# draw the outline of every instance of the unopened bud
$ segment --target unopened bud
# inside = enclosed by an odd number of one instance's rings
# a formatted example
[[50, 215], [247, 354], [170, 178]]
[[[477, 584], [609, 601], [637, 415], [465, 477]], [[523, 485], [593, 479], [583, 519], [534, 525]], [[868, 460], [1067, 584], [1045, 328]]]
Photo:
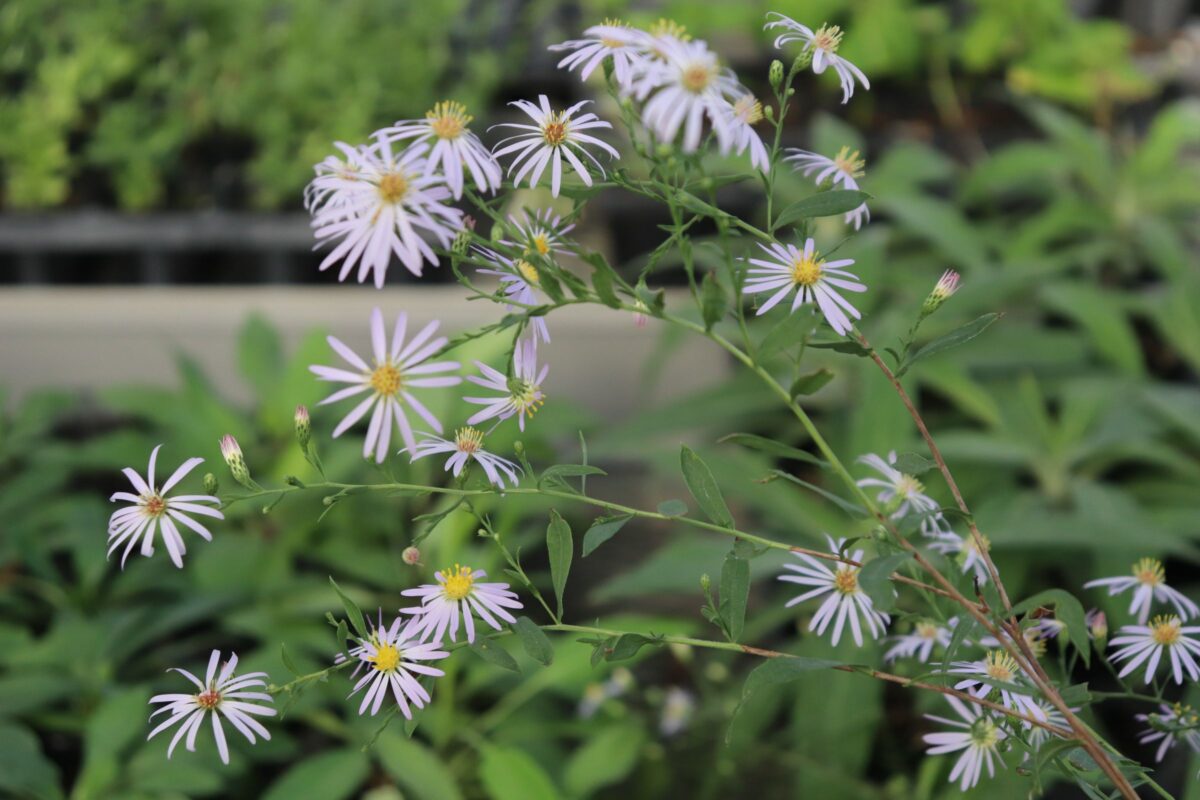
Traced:
[[223, 458], [228, 466], [235, 481], [246, 488], [254, 489], [255, 487], [239, 445], [234, 437], [227, 434], [220, 439], [220, 447]]
[[812, 60], [812, 49], [806, 48], [795, 58], [791, 69], [794, 72], [798, 72], [807, 68], [810, 64]]
[[215, 475], [211, 473], [206, 473], [203, 477], [203, 487], [206, 494], [211, 495], [216, 495], [219, 489], [219, 482]]
[[525, 449], [522, 441], [516, 440], [513, 445], [514, 452], [519, 456], [524, 453]]
[[401, 557], [403, 562], [407, 565], [412, 566], [419, 565], [421, 554], [418, 548], [414, 546], [408, 546], [402, 552]]
[[769, 83], [772, 88], [777, 91], [782, 82], [784, 75], [784, 66], [780, 60], [776, 59], [771, 62], [769, 70]]
[[463, 226], [456, 234], [451, 247], [453, 253], [460, 256], [465, 254], [470, 244], [475, 224], [474, 218], [468, 215], [463, 218]]
[[311, 437], [311, 422], [308, 410], [304, 404], [296, 407], [294, 417], [295, 433], [298, 444], [303, 452], [307, 452]]
[[1106, 614], [1102, 611], [1098, 609], [1093, 609], [1087, 613], [1086, 618], [1090, 634], [1097, 644], [1098, 647], [1102, 649], [1105, 645], [1108, 633], [1108, 628]]
[[946, 270], [924, 302], [921, 311], [921, 316], [925, 317], [933, 313], [950, 297], [954, 294], [958, 287], [961, 275], [952, 270]]
[[711, 577], [706, 573], [701, 576], [700, 580], [700, 584], [703, 591], [708, 592], [711, 586]]
[[763, 115], [766, 120], [770, 121], [774, 121], [775, 112], [774, 107], [770, 105], [763, 105]]

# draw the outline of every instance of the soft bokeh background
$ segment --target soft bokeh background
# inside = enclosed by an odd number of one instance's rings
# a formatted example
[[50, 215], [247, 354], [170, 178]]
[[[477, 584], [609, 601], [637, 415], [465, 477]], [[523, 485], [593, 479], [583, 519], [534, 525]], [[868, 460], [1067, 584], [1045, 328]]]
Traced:
[[[222, 767], [209, 740], [167, 762], [165, 740], [144, 743], [148, 696], [172, 684], [166, 666], [201, 667], [210, 648], [237, 649], [246, 665], [285, 681], [281, 642], [302, 671], [325, 666], [337, 648], [323, 614], [338, 607], [325, 579], [332, 573], [364, 607], [396, 608], [400, 591], [453, 561], [498, 569], [467, 517], [450, 516], [424, 546], [424, 570], [404, 566], [398, 556], [436, 500], [356, 497], [320, 520], [320, 496], [293, 497], [271, 511], [236, 505], [211, 545], [195, 542], [182, 572], [160, 557], [133, 560], [123, 573], [103, 558], [107, 495], [163, 441], [166, 462], [200, 454], [228, 486], [216, 439], [234, 433], [261, 482], [310, 475], [291, 438], [291, 408], [322, 396], [306, 365], [326, 361], [325, 331], [361, 346], [373, 304], [465, 329], [499, 312], [464, 303], [443, 269], [415, 286], [396, 270], [385, 292], [342, 286], [318, 271], [298, 193], [334, 139], [355, 140], [446, 97], [467, 101], [481, 127], [506, 117], [505, 101], [544, 92], [559, 101], [592, 96], [543, 49], [610, 15], [640, 24], [670, 16], [707, 40], [761, 93], [772, 51], [760, 25], [767, 9], [848, 29], [842, 53], [867, 71], [873, 87], [843, 107], [833, 76], [802, 78], [785, 143], [833, 154], [844, 144], [864, 149], [874, 221], [845, 246], [869, 284], [864, 329], [877, 344], [899, 336], [943, 267], [962, 270], [966, 287], [927, 326], [934, 335], [994, 309], [1006, 317], [973, 343], [925, 362], [908, 378], [1017, 596], [1061, 585], [1125, 623], [1124, 606], [1079, 588], [1086, 578], [1123, 572], [1137, 555], [1164, 556], [1172, 584], [1200, 598], [1200, 275], [1198, 252], [1200, 27], [1185, 3], [1168, 0], [781, 0], [777, 3], [307, 0], [9, 0], [0, 7], [0, 379], [8, 389], [0, 413], [0, 796], [77, 799], [210, 797], [331, 800], [719, 797], [952, 798], [947, 762], [919, 756], [930, 699], [853, 676], [824, 673], [754, 698], [727, 735], [748, 659], [647, 647], [628, 663], [589, 665], [590, 648], [560, 636], [553, 666], [543, 669], [514, 647], [519, 675], [459, 653], [412, 738], [392, 724], [364, 751], [381, 721], [355, 717], [341, 676], [302, 695], [264, 746], [235, 742], [232, 766]], [[591, 460], [609, 471], [589, 491], [645, 508], [686, 493], [677, 475], [680, 441], [706, 457], [743, 526], [807, 546], [847, 527], [838, 509], [791, 486], [755, 482], [779, 464], [716, 439], [738, 430], [805, 444], [802, 432], [759, 385], [708, 346], [604, 310], [556, 315], [548, 404], [523, 440], [535, 463], [578, 462], [581, 431]], [[728, 542], [632, 522], [613, 540], [574, 566], [567, 617], [617, 628], [720, 637], [700, 616], [699, 575], [718, 573]], [[815, 356], [836, 378], [808, 403], [841, 454], [919, 448], [909, 420], [878, 374], [852, 358]], [[803, 632], [811, 609], [783, 610], [776, 557], [757, 558], [746, 641], [822, 656], [835, 651]], [[579, 236], [629, 268], [660, 238], [658, 210], [604, 195], [584, 215]], [[501, 529], [542, 581], [545, 502], [490, 504]], [[384, 478], [359, 460], [357, 440], [327, 441], [336, 414], [318, 412], [314, 427], [331, 474], [364, 481]], [[1198, 760], [1178, 751], [1162, 766], [1161, 782], [1196, 800]], [[1111, 706], [1096, 722], [1122, 749], [1142, 759], [1128, 707]], [[1014, 799], [1026, 783], [1011, 767], [971, 796]], [[440, 481], [437, 468], [390, 459], [384, 475]], [[760, 200], [751, 189], [721, 195], [725, 207], [753, 216]], [[578, 707], [604, 687], [623, 687], [585, 721]], [[594, 515], [578, 506], [559, 506], [579, 539]], [[692, 704], [678, 734], [663, 729], [683, 696]], [[502, 344], [479, 342], [461, 356], [497, 359]], [[880, 649], [842, 646], [840, 656], [875, 661]], [[817, 236], [840, 240], [841, 222], [824, 220]], [[507, 426], [491, 446], [509, 452], [516, 431]], [[799, 177], [784, 187], [791, 200], [812, 190]], [[454, 424], [464, 415], [447, 397], [442, 417]], [[657, 280], [679, 284], [673, 264]]]

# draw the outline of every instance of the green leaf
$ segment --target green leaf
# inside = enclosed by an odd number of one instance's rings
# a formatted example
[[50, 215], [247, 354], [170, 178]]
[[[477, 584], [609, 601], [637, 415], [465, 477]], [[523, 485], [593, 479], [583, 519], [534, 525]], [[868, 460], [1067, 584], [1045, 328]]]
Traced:
[[520, 668], [515, 659], [504, 649], [490, 639], [480, 638], [470, 645], [469, 649], [483, 660], [498, 667], [515, 672], [520, 672]]
[[573, 536], [568, 524], [556, 510], [551, 510], [546, 539], [553, 585], [557, 603], [557, 616], [561, 619], [563, 612], [563, 596], [573, 557]]
[[744, 626], [750, 583], [750, 562], [735, 551], [729, 553], [723, 562], [720, 580], [720, 613], [730, 640], [736, 642], [741, 636]]
[[641, 725], [626, 722], [606, 727], [573, 751], [564, 769], [563, 780], [568, 793], [574, 797], [587, 797], [600, 788], [619, 782], [627, 777], [637, 765], [646, 735]]
[[845, 190], [840, 189], [821, 192], [793, 203], [783, 209], [776, 218], [771, 230], [794, 224], [798, 220], [839, 215], [847, 213], [857, 208], [872, 197], [869, 193], [857, 190]]
[[771, 478], [781, 478], [806, 488], [825, 498], [836, 505], [852, 517], [859, 518], [868, 516], [866, 510], [860, 506], [845, 499], [817, 485], [803, 479], [799, 478], [781, 470], [772, 470], [770, 474]]
[[811, 316], [804, 314], [788, 314], [770, 329], [759, 345], [757, 354], [760, 359], [764, 359], [778, 352], [799, 344], [813, 330], [815, 323]]
[[522, 616], [517, 618], [513, 627], [517, 633], [526, 652], [530, 657], [542, 664], [547, 666], [552, 663], [554, 656], [553, 647], [549, 639], [539, 626], [527, 617]]
[[58, 768], [43, 755], [40, 744], [36, 736], [25, 728], [0, 721], [0, 789], [8, 796], [20, 798], [36, 798], [40, 800], [56, 800], [62, 797]]
[[906, 452], [898, 454], [894, 468], [903, 473], [912, 476], [918, 476], [936, 467], [936, 462], [921, 455], [914, 453]]
[[733, 433], [722, 437], [717, 441], [721, 443], [731, 442], [778, 457], [804, 462], [824, 469], [828, 467], [827, 462], [817, 456], [807, 452], [755, 434], [743, 433]]
[[336, 581], [330, 576], [329, 581], [340, 599], [346, 612], [348, 618], [355, 631], [360, 637], [366, 639], [370, 635], [362, 613], [357, 604], [346, 595], [340, 588]]
[[523, 750], [513, 747], [485, 746], [479, 770], [479, 778], [491, 800], [560, 800], [562, 795], [543, 769]]
[[734, 722], [748, 699], [755, 693], [767, 687], [784, 684], [798, 679], [811, 672], [842, 666], [843, 662], [831, 660], [796, 656], [788, 656], [769, 659], [751, 671], [744, 683], [740, 699], [731, 716], [726, 738], [726, 744], [730, 742]]
[[681, 468], [685, 482], [700, 508], [714, 523], [723, 527], [730, 528], [734, 527], [734, 522], [710, 469], [694, 451], [684, 445], [681, 449]]
[[871, 351], [864, 347], [856, 341], [850, 340], [839, 340], [837, 341], [824, 341], [810, 342], [808, 346], [815, 349], [825, 349], [840, 353], [852, 355], [859, 357], [870, 357]]
[[419, 742], [394, 732], [386, 732], [380, 736], [372, 750], [377, 759], [392, 778], [404, 789], [406, 798], [410, 796], [418, 800], [461, 800], [462, 795], [454, 775], [433, 751]]
[[714, 325], [722, 319], [726, 311], [728, 303], [725, 291], [714, 273], [708, 271], [705, 275], [701, 285], [700, 294], [701, 313], [706, 331], [711, 329]]
[[280, 643], [280, 652], [281, 660], [285, 667], [294, 676], [299, 676], [301, 673], [295, 664], [288, 651], [285, 643]]
[[605, 661], [623, 661], [634, 657], [642, 647], [649, 645], [661, 645], [661, 640], [635, 633], [627, 633], [619, 636], [613, 644], [605, 651]]
[[249, 317], [240, 332], [238, 340], [238, 364], [242, 375], [255, 389], [260, 399], [270, 396], [278, 385], [286, 360], [283, 355], [283, 349], [278, 333], [261, 314], [256, 313]]
[[659, 513], [669, 517], [683, 516], [687, 513], [688, 507], [684, 502], [677, 499], [669, 499], [658, 504], [657, 509]]
[[1054, 605], [1056, 617], [1065, 624], [1072, 644], [1079, 653], [1086, 666], [1090, 666], [1091, 646], [1084, 608], [1078, 599], [1070, 593], [1061, 589], [1049, 589], [1041, 592], [1016, 604], [1013, 609], [1014, 613], [1020, 614], [1044, 605]]
[[368, 757], [358, 749], [345, 749], [306, 757], [272, 783], [261, 800], [343, 800], [354, 795], [368, 775], [369, 769]]
[[597, 548], [613, 537], [632, 517], [628, 514], [614, 517], [602, 517], [595, 520], [584, 536], [581, 551], [582, 557], [587, 557]]
[[575, 490], [564, 480], [569, 477], [585, 477], [589, 475], [608, 475], [603, 469], [589, 465], [562, 464], [551, 466], [545, 469], [538, 478], [539, 489], [550, 483], [559, 484], [569, 489]]
[[984, 315], [944, 335], [933, 340], [912, 353], [907, 360], [896, 372], [896, 377], [900, 377], [915, 363], [920, 360], [965, 343], [975, 338], [1004, 315], [993, 312]]
[[798, 377], [791, 385], [790, 394], [792, 398], [813, 394], [829, 383], [834, 377], [834, 373], [824, 367], [815, 371]]
[[886, 613], [894, 607], [896, 592], [890, 577], [901, 566], [911, 558], [913, 554], [905, 552], [876, 558], [864, 564], [858, 574], [858, 583], [879, 611]]
[[598, 298], [605, 305], [611, 308], [620, 308], [621, 301], [614, 289], [614, 271], [602, 257], [597, 256], [599, 263], [595, 260], [587, 259], [593, 265], [592, 284]]

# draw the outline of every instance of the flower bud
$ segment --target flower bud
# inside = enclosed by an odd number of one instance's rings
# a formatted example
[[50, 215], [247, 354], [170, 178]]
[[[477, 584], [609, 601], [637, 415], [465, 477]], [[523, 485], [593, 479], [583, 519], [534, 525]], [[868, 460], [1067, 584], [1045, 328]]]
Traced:
[[311, 422], [308, 410], [304, 404], [296, 407], [294, 418], [295, 433], [298, 444], [303, 452], [307, 452], [311, 437]]
[[773, 90], [778, 91], [784, 76], [784, 66], [780, 60], [776, 59], [771, 62], [769, 70], [769, 83]]
[[463, 217], [463, 226], [456, 234], [451, 247], [451, 251], [456, 255], [464, 255], [467, 251], [470, 244], [475, 226], [475, 219], [468, 215]]
[[921, 311], [921, 316], [925, 317], [935, 312], [958, 288], [960, 277], [958, 273], [952, 270], [946, 270], [924, 302]]
[[791, 69], [794, 72], [799, 72], [807, 68], [811, 64], [813, 54], [810, 48], [806, 48], [795, 58]]
[[401, 555], [402, 561], [407, 565], [412, 566], [419, 565], [421, 554], [418, 548], [414, 546], [409, 546], [404, 549]]
[[211, 495], [216, 495], [219, 489], [219, 482], [215, 475], [211, 473], [206, 473], [203, 477], [203, 487], [206, 494]]
[[1086, 614], [1086, 621], [1088, 626], [1089, 632], [1099, 648], [1103, 649], [1107, 640], [1108, 628], [1106, 616], [1104, 612], [1098, 609], [1093, 609]]
[[711, 578], [707, 573], [703, 573], [700, 579], [700, 584], [703, 591], [708, 592], [711, 586]]
[[220, 447], [223, 458], [228, 466], [235, 481], [246, 488], [254, 489], [255, 487], [239, 445], [234, 437], [227, 434], [220, 439]]

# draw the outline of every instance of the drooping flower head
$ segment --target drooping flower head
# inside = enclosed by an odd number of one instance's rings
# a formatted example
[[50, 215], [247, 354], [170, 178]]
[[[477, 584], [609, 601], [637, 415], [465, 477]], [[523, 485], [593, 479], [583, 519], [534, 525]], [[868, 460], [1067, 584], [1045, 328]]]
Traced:
[[[843, 563], [832, 569], [823, 561], [804, 553], [792, 553], [802, 563], [783, 565], [790, 573], [779, 576], [777, 580], [812, 587], [787, 602], [786, 608], [823, 595], [827, 595], [809, 625], [809, 630], [822, 636], [830, 623], [834, 623], [831, 641], [836, 646], [847, 621], [856, 645], [863, 646], [862, 629], [864, 625], [873, 638], [880, 638], [890, 621], [889, 616], [876, 610], [871, 599], [862, 589], [858, 581], [859, 567]], [[830, 552], [839, 556], [843, 539], [835, 540], [827, 535]], [[855, 550], [849, 560], [862, 563], [863, 550]]]
[[839, 78], [843, 92], [843, 104], [848, 102], [854, 91], [856, 80], [865, 89], [870, 90], [869, 81], [860, 69], [836, 53], [844, 34], [838, 26], [823, 25], [815, 31], [782, 14], [773, 12], [767, 15], [771, 20], [765, 25], [765, 29], [781, 28], [785, 31], [776, 37], [773, 45], [778, 49], [791, 42], [799, 41], [803, 43], [802, 53], [811, 54], [812, 71], [819, 75], [832, 65]]
[[921, 620], [916, 622], [909, 633], [890, 637], [892, 645], [886, 652], [884, 656], [885, 661], [892, 662], [900, 658], [915, 658], [922, 663], [928, 662], [932, 655], [935, 647], [947, 648], [951, 641], [957, 618], [952, 618], [945, 624], [940, 624], [932, 620]]
[[425, 163], [425, 171], [430, 174], [440, 170], [455, 199], [461, 198], [464, 187], [464, 177], [468, 172], [480, 192], [496, 192], [502, 183], [502, 172], [499, 164], [475, 134], [468, 127], [473, 118], [462, 103], [454, 101], [442, 101], [426, 112], [424, 120], [398, 120], [394, 126], [380, 132], [393, 141], [411, 140], [432, 145]]
[[889, 516], [895, 521], [910, 516], [921, 517], [920, 530], [926, 536], [935, 536], [946, 530], [946, 521], [939, 511], [940, 505], [925, 493], [923, 484], [915, 476], [904, 473], [895, 467], [898, 457], [895, 451], [890, 451], [885, 459], [875, 454], [861, 455], [857, 460], [878, 472], [882, 477], [868, 477], [857, 481], [858, 487], [878, 489], [875, 497], [877, 501], [892, 509]]
[[426, 643], [416, 640], [413, 630], [402, 616], [397, 616], [391, 625], [384, 628], [381, 615], [367, 638], [359, 640], [359, 644], [349, 651], [349, 658], [358, 660], [352, 678], [363, 672], [350, 693], [351, 697], [366, 688], [357, 713], [377, 715], [390, 691], [401, 713], [408, 719], [413, 718], [410, 706], [420, 709], [432, 698], [417, 676], [441, 677], [445, 671], [420, 662], [441, 660], [449, 656], [448, 652], [440, 649], [440, 640]]
[[802, 251], [793, 244], [758, 245], [771, 259], [767, 260], [751, 258], [743, 260], [755, 266], [749, 270], [743, 293], [750, 294], [772, 292], [770, 298], [760, 306], [757, 315], [764, 314], [794, 291], [795, 295], [791, 308], [792, 313], [806, 303], [814, 303], [837, 334], [846, 335], [854, 325], [850, 318], [859, 319], [862, 315], [837, 291], [866, 292], [866, 286], [844, 268], [854, 263], [853, 258], [826, 262], [815, 249], [814, 239], [808, 238]]
[[955, 689], [968, 692], [977, 698], [984, 699], [994, 692], [998, 694], [1000, 703], [1006, 707], [1041, 720], [1045, 720], [1045, 714], [1031, 694], [1020, 692], [1006, 686], [996, 686], [995, 683], [1024, 687], [1028, 685], [1015, 660], [1006, 652], [998, 650], [988, 651], [983, 661], [967, 662], [955, 662], [950, 669], [951, 673], [969, 676], [955, 684]]
[[528, 185], [531, 189], [538, 184], [547, 166], [551, 166], [551, 193], [557, 198], [561, 186], [564, 159], [586, 186], [591, 186], [593, 182], [590, 172], [580, 156], [586, 157], [601, 175], [605, 174], [600, 162], [586, 149], [585, 144], [598, 148], [614, 159], [620, 155], [612, 146], [583, 131], [603, 128], [611, 128], [611, 124], [598, 118], [594, 113], [575, 114], [590, 101], [582, 101], [563, 111], [552, 110], [546, 95], [539, 95], [538, 105], [524, 99], [510, 103], [533, 119], [533, 124], [513, 123], [501, 123], [491, 127], [506, 127], [524, 131], [499, 142], [493, 152], [494, 156], [515, 155], [508, 167], [508, 174], [513, 176], [513, 184], [517, 187], [528, 175]]
[[476, 364], [482, 376], [468, 376], [468, 380], [487, 389], [499, 392], [499, 396], [485, 397], [463, 397], [466, 402], [485, 406], [467, 420], [467, 425], [476, 425], [488, 419], [496, 418], [504, 420], [516, 415], [520, 430], [524, 432], [527, 417], [532, 417], [544, 403], [545, 397], [542, 387], [548, 373], [548, 365], [538, 365], [535, 339], [531, 335], [519, 340], [514, 349], [512, 378], [477, 360]]
[[130, 552], [141, 542], [140, 552], [144, 556], [153, 556], [155, 535], [161, 530], [162, 538], [172, 562], [179, 568], [183, 567], [182, 558], [187, 550], [176, 523], [190, 529], [207, 541], [211, 541], [211, 534], [206, 527], [192, 519], [190, 515], [200, 515], [224, 520], [222, 512], [207, 505], [220, 506], [220, 499], [211, 495], [182, 495], [168, 498], [168, 493], [197, 466], [203, 462], [203, 458], [188, 458], [160, 487], [155, 482], [155, 467], [157, 456], [162, 445], [157, 445], [150, 455], [146, 479], [130, 467], [122, 470], [137, 493], [117, 492], [111, 495], [110, 502], [121, 501], [132, 504], [114, 512], [110, 517], [108, 527], [108, 557], [121, 545], [126, 544], [121, 560], [122, 569]]
[[1139, 733], [1139, 743], [1145, 745], [1158, 744], [1155, 756], [1156, 762], [1161, 762], [1169, 750], [1182, 741], [1193, 753], [1200, 754], [1200, 715], [1192, 707], [1176, 703], [1174, 705], [1160, 704], [1158, 712], [1149, 714], [1138, 714], [1135, 719], [1148, 724], [1147, 729]]
[[1196, 660], [1200, 653], [1200, 641], [1189, 637], [1200, 632], [1200, 626], [1184, 626], [1180, 617], [1173, 615], [1158, 615], [1147, 625], [1123, 626], [1109, 644], [1114, 651], [1111, 657], [1112, 662], [1127, 661], [1118, 675], [1123, 678], [1145, 664], [1145, 683], [1151, 683], [1165, 655], [1170, 665], [1171, 672], [1177, 684], [1183, 684], [1185, 671], [1191, 681], [1200, 681], [1200, 667]]
[[991, 577], [985, 556], [991, 550], [991, 543], [987, 536], [979, 533], [978, 540], [974, 534], [962, 536], [952, 531], [941, 531], [934, 534], [929, 544], [930, 549], [954, 559], [958, 563], [962, 574], [973, 573], [976, 580], [981, 584], [987, 583]]
[[314, 365], [309, 369], [322, 380], [351, 385], [335, 392], [321, 401], [321, 405], [338, 402], [364, 393], [368, 395], [334, 428], [333, 437], [338, 437], [373, 409], [364, 443], [363, 458], [373, 455], [378, 463], [383, 461], [389, 449], [393, 424], [398, 428], [407, 448], [412, 448], [416, 442], [405, 408], [412, 408], [434, 431], [442, 432], [441, 424], [427, 407], [412, 394], [413, 389], [453, 386], [461, 382], [461, 376], [440, 374], [460, 369], [460, 363], [452, 361], [424, 363], [447, 344], [446, 337], [433, 337], [440, 323], [432, 321], [406, 343], [407, 317], [404, 312], [398, 315], [389, 349], [381, 310], [375, 308], [370, 321], [373, 356], [371, 365], [334, 336], [326, 337], [330, 346], [352, 369]]
[[613, 76], [620, 88], [627, 90], [632, 86], [633, 77], [647, 58], [648, 35], [644, 32], [625, 25], [618, 20], [606, 20], [603, 24], [590, 27], [584, 31], [584, 38], [571, 40], [548, 47], [553, 52], [569, 53], [557, 63], [558, 68], [573, 71], [578, 67], [581, 80], [587, 80], [591, 73], [607, 59], [611, 59]]
[[463, 222], [463, 213], [446, 202], [452, 197], [444, 177], [428, 168], [428, 143], [418, 142], [395, 154], [389, 139], [380, 131], [373, 143], [347, 152], [347, 164], [354, 163], [353, 171], [347, 170], [335, 181], [326, 181], [308, 192], [313, 228], [319, 245], [337, 242], [319, 266], [322, 271], [341, 261], [339, 280], [344, 281], [357, 266], [357, 281], [362, 282], [373, 275], [376, 288], [382, 288], [393, 253], [413, 275], [420, 276], [425, 262], [437, 266], [438, 257], [418, 231], [424, 231], [437, 240], [443, 248], [449, 248]]
[[[475, 251], [492, 264], [492, 268], [477, 268], [477, 273], [497, 277], [501, 284], [501, 290], [509, 300], [524, 307], [537, 306], [549, 301], [549, 297], [544, 299], [537, 267], [524, 258], [512, 259], [487, 248], [477, 246]], [[533, 316], [530, 322], [536, 334], [544, 342], [550, 342], [548, 327], [544, 316]], [[508, 309], [512, 310], [517, 306], [509, 305]]]
[[768, 153], [765, 143], [753, 127], [764, 119], [761, 103], [750, 92], [737, 97], [728, 110], [732, 118], [729, 123], [730, 132], [732, 137], [732, 150], [739, 155], [749, 149], [752, 166], [763, 172], [767, 172], [770, 166]]
[[[859, 190], [858, 180], [864, 175], [865, 160], [860, 157], [858, 150], [851, 151], [848, 146], [843, 146], [833, 159], [817, 153], [796, 148], [788, 149], [784, 160], [792, 162], [796, 170], [807, 176], [815, 174], [814, 183], [819, 186], [829, 180], [831, 188], [841, 184], [845, 190]], [[862, 224], [870, 219], [869, 209], [866, 202], [846, 213], [844, 220], [849, 225], [853, 225], [856, 230], [861, 228]]]
[[495, 630], [502, 630], [501, 621], [512, 624], [516, 621], [509, 610], [517, 610], [523, 607], [518, 597], [506, 583], [480, 582], [488, 574], [483, 570], [474, 570], [458, 564], [435, 574], [437, 584], [429, 584], [403, 591], [402, 595], [420, 598], [421, 606], [401, 609], [402, 613], [413, 615], [412, 626], [414, 636], [440, 643], [448, 632], [451, 641], [456, 641], [460, 622], [465, 629], [468, 642], [474, 642], [476, 634], [475, 616]]
[[410, 451], [412, 462], [429, 455], [451, 453], [445, 464], [445, 468], [458, 478], [464, 467], [471, 461], [478, 463], [484, 471], [490, 483], [503, 490], [506, 480], [514, 487], [519, 483], [519, 474], [522, 470], [518, 465], [509, 460], [483, 450], [483, 433], [476, 429], [468, 426], [458, 430], [453, 441], [427, 433], [423, 434], [424, 438]]
[[267, 672], [258, 672], [237, 676], [233, 674], [239, 659], [234, 652], [220, 670], [220, 650], [212, 650], [204, 682], [183, 668], [171, 668], [186, 678], [198, 689], [196, 693], [159, 694], [151, 698], [149, 704], [161, 704], [150, 718], [166, 713], [167, 718], [151, 731], [147, 740], [179, 723], [178, 728], [169, 745], [166, 756], [170, 758], [177, 744], [186, 736], [186, 749], [193, 752], [198, 731], [207, 716], [211, 715], [213, 734], [221, 760], [229, 765], [229, 753], [222, 718], [227, 721], [253, 745], [257, 737], [270, 741], [270, 732], [254, 717], [276, 715], [275, 708], [260, 703], [273, 704], [272, 696], [262, 691], [247, 691], [266, 687]]
[[926, 718], [948, 725], [958, 730], [926, 734], [923, 739], [931, 747], [926, 751], [930, 756], [962, 751], [949, 776], [950, 783], [959, 782], [960, 790], [965, 791], [977, 785], [985, 766], [990, 777], [995, 777], [995, 763], [1004, 764], [998, 753], [998, 747], [1007, 735], [996, 723], [991, 715], [952, 696], [946, 696], [947, 701], [958, 715], [957, 720], [926, 714]]
[[1085, 588], [1107, 586], [1110, 597], [1134, 589], [1129, 611], [1137, 617], [1139, 623], [1145, 624], [1150, 615], [1151, 606], [1154, 601], [1170, 604], [1179, 616], [1185, 620], [1200, 616], [1200, 607], [1186, 596], [1167, 585], [1163, 563], [1157, 559], [1142, 558], [1131, 567], [1131, 575], [1099, 579], [1084, 583]]

